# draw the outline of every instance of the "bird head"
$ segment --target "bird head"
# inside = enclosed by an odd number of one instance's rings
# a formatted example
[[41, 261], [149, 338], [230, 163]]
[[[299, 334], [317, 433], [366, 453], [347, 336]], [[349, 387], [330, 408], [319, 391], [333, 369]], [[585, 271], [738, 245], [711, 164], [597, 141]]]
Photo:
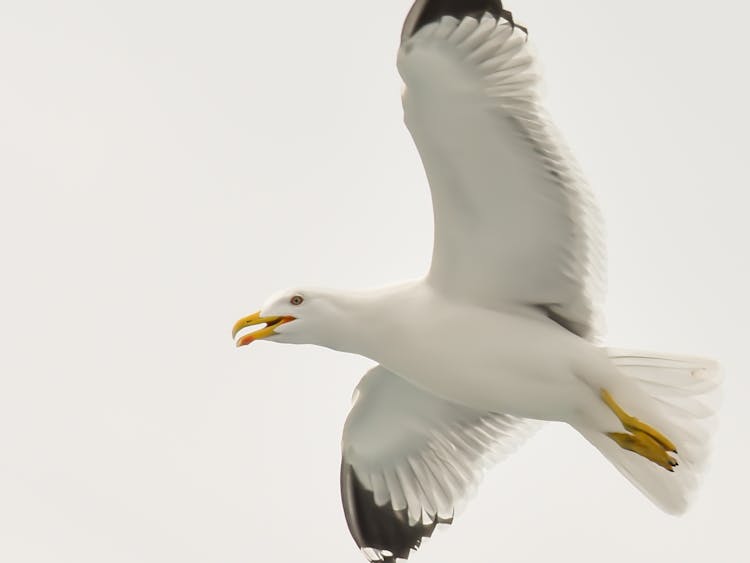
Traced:
[[[239, 320], [233, 327], [232, 334], [238, 347], [245, 346], [257, 340], [266, 340], [285, 343], [327, 345], [332, 334], [341, 323], [341, 315], [332, 294], [323, 290], [301, 289], [296, 288], [278, 292], [270, 297], [262, 306], [260, 310]], [[248, 327], [258, 327], [251, 331], [245, 332]]]

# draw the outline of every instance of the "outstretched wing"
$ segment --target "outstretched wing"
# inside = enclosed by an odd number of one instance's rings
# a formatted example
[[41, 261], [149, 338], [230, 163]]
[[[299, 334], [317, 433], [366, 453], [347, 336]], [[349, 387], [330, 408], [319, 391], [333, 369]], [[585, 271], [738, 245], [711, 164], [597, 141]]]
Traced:
[[[432, 192], [435, 223], [434, 250], [428, 282], [454, 300], [468, 302], [492, 309], [527, 306], [539, 309], [573, 332], [588, 339], [596, 335], [600, 322], [597, 316], [604, 292], [604, 255], [600, 213], [584, 180], [539, 103], [533, 57], [528, 46], [526, 33], [511, 23], [499, 0], [417, 0], [408, 17], [397, 63], [406, 86], [403, 98], [405, 121], [419, 150]], [[434, 14], [431, 22], [419, 14]]]
[[514, 450], [536, 428], [537, 423], [505, 415], [478, 411], [446, 401], [421, 390], [379, 365], [364, 376], [355, 391], [353, 405], [345, 425], [342, 443], [341, 491], [346, 520], [353, 538], [369, 560], [391, 562], [398, 558], [404, 559], [420, 545], [422, 538], [430, 536], [438, 523], [451, 523], [456, 511], [478, 483], [485, 468]]

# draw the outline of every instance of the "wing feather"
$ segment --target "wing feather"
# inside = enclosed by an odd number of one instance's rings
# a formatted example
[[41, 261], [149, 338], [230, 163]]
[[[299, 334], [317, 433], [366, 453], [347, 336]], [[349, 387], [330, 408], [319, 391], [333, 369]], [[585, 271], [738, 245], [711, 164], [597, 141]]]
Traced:
[[474, 18], [463, 18], [459, 23], [454, 32], [452, 33], [451, 38], [455, 43], [460, 43], [471, 35], [477, 28], [479, 24], [478, 20]]
[[592, 194], [573, 159], [540, 104], [537, 90], [539, 81], [525, 33], [504, 18], [487, 13], [480, 18], [446, 16], [422, 27], [402, 43], [397, 64], [406, 86], [403, 99], [405, 120], [422, 158], [432, 192], [435, 223], [433, 259], [428, 281], [450, 298], [500, 310], [519, 306], [542, 312], [582, 337], [595, 338], [603, 326], [599, 314], [603, 299], [605, 271], [601, 217]]
[[449, 523], [477, 486], [485, 469], [512, 451], [536, 427], [535, 423], [509, 416], [478, 411], [440, 399], [423, 391], [379, 365], [365, 375], [355, 391], [355, 400], [345, 426], [342, 442], [342, 500], [351, 534], [370, 561], [393, 561], [395, 557], [406, 558], [411, 550], [418, 547], [422, 538], [430, 536], [438, 523]]

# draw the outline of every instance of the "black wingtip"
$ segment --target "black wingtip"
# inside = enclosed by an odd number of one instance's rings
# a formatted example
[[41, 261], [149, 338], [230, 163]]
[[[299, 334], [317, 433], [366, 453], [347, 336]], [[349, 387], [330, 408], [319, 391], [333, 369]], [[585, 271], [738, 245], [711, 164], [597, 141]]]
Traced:
[[517, 28], [524, 32], [528, 39], [529, 32], [527, 27], [521, 25], [516, 23], [513, 16], [512, 12], [508, 10], [502, 9], [501, 12], [501, 17], [507, 20], [510, 24], [512, 28]]
[[341, 469], [341, 495], [347, 524], [351, 534], [360, 549], [369, 549], [378, 553], [384, 563], [396, 563], [397, 559], [407, 559], [412, 551], [420, 546], [423, 538], [430, 537], [439, 523], [449, 524], [452, 520], [436, 518], [431, 524], [416, 523], [410, 526], [407, 510], [394, 510], [390, 504], [379, 506], [375, 503], [374, 494], [365, 488], [351, 465], [342, 460]]
[[502, 18], [506, 19], [513, 28], [517, 27], [528, 35], [527, 28], [515, 23], [512, 12], [503, 8], [502, 0], [416, 0], [406, 18], [402, 32], [402, 42], [407, 40], [427, 24], [438, 21], [444, 16], [452, 16], [460, 20], [466, 17], [480, 18], [487, 12], [497, 19]]

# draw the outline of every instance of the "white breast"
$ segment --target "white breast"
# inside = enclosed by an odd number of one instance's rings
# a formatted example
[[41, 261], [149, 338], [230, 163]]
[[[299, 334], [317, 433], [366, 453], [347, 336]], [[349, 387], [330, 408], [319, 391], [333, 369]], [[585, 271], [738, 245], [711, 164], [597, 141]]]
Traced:
[[379, 325], [369, 337], [364, 354], [418, 386], [443, 398], [478, 409], [510, 414], [521, 417], [563, 421], [567, 414], [579, 408], [584, 385], [574, 372], [574, 365], [594, 347], [544, 316], [532, 317], [483, 309], [447, 300], [423, 283], [407, 287], [400, 293], [389, 296], [380, 308], [394, 313], [387, 324]]

